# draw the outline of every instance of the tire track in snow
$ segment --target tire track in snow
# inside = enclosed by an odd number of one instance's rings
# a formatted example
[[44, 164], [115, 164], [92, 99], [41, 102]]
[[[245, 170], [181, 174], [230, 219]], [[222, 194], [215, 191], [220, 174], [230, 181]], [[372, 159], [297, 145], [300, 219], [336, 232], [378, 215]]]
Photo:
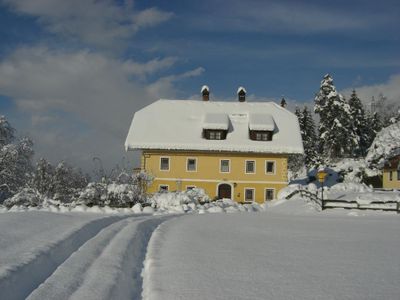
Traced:
[[7, 274], [0, 279], [0, 292], [1, 298], [10, 300], [17, 299], [24, 299], [55, 271], [55, 269], [61, 264], [74, 252], [87, 241], [97, 234], [101, 230], [109, 225], [130, 216], [112, 216], [90, 221], [78, 229], [69, 233], [69, 235], [51, 245], [39, 250], [31, 260], [23, 264], [15, 266], [11, 266]]
[[142, 288], [142, 282], [141, 273], [149, 239], [156, 227], [171, 216], [158, 217], [131, 218], [120, 221], [105, 228], [70, 256], [45, 282], [32, 292], [28, 299], [140, 299]]

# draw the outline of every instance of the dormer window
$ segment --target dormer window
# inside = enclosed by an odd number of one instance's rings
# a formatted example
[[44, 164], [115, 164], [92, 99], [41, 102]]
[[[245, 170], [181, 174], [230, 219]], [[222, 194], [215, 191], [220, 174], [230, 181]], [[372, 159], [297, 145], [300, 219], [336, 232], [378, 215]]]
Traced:
[[225, 130], [220, 130], [204, 129], [204, 138], [208, 139], [209, 140], [222, 140], [226, 139], [227, 131]]
[[203, 124], [203, 136], [205, 139], [212, 140], [224, 140], [226, 139], [229, 126], [229, 120], [227, 115], [222, 113], [208, 113], [210, 114], [206, 114]]
[[273, 133], [275, 129], [275, 124], [274, 120], [272, 116], [268, 114], [250, 114], [249, 121], [249, 136], [251, 140], [260, 141], [272, 141], [273, 135]]
[[272, 139], [272, 132], [270, 131], [260, 131], [250, 130], [250, 138], [251, 140], [260, 141], [271, 141]]

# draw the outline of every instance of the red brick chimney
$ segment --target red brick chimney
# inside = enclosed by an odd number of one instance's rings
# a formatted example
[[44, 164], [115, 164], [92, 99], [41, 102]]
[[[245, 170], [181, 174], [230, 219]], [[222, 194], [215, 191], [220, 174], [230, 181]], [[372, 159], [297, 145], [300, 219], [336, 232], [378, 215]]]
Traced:
[[205, 101], [209, 101], [209, 93], [210, 95], [209, 87], [206, 85], [205, 85], [201, 88], [202, 100]]
[[245, 102], [246, 100], [246, 91], [244, 87], [240, 86], [237, 91], [238, 98], [239, 102]]

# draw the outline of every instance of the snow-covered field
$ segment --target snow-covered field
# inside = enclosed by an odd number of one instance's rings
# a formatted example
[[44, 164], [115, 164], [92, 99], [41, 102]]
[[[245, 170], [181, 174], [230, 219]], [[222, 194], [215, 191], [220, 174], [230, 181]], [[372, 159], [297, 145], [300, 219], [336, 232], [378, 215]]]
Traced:
[[338, 209], [319, 212], [310, 204], [301, 199], [275, 201], [267, 207], [235, 206], [223, 201], [205, 209], [171, 200], [169, 213], [166, 206], [154, 214], [137, 213], [51, 212], [40, 211], [6, 212], [0, 215], [0, 299], [152, 299], [399, 299], [400, 291], [400, 261], [397, 254], [400, 247], [399, 216], [394, 213], [359, 211], [350, 211]]
[[282, 213], [282, 207], [271, 208], [269, 212], [250, 214], [193, 215], [169, 221], [161, 225], [152, 236], [146, 260], [144, 276], [144, 299], [353, 299], [399, 299], [400, 291], [400, 260], [398, 256], [398, 250], [400, 246], [400, 236], [399, 232], [400, 220], [397, 215], [354, 216], [345, 212], [328, 212], [291, 215], [287, 209], [291, 207], [297, 212], [304, 205], [297, 201], [286, 205], [286, 213]]

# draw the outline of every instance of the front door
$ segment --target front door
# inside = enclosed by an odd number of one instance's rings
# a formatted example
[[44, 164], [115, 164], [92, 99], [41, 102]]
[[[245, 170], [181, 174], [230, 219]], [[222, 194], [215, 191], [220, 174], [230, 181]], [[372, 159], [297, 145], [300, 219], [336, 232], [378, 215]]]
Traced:
[[219, 199], [226, 198], [231, 199], [232, 197], [232, 193], [231, 186], [228, 184], [220, 184], [218, 187], [218, 197]]

